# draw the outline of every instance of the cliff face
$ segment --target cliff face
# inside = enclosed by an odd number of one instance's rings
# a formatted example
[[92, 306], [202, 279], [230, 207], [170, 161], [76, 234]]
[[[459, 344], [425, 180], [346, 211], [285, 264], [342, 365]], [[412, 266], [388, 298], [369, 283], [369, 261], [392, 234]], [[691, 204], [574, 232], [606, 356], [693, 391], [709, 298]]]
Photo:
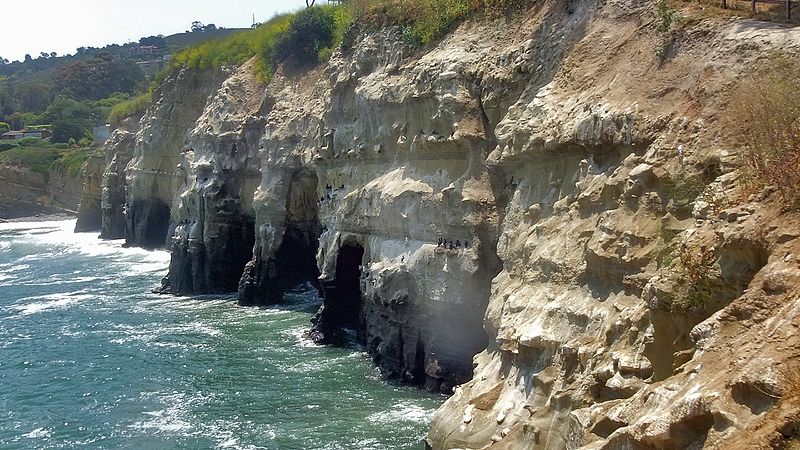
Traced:
[[8, 219], [26, 217], [47, 214], [68, 213], [73, 214], [78, 208], [78, 204], [82, 196], [81, 188], [82, 184], [80, 178], [56, 169], [50, 171], [46, 176], [36, 172], [27, 167], [2, 164], [0, 168], [0, 219]]
[[[797, 54], [800, 36], [796, 30], [739, 20], [702, 20], [687, 24], [668, 38], [656, 32], [650, 1], [540, 2], [516, 19], [486, 18], [463, 25], [433, 49], [413, 54], [403, 45], [398, 29], [363, 34], [351, 52], [302, 74], [280, 71], [266, 87], [255, 80], [250, 66], [210, 73], [183, 72], [167, 80], [138, 126], [114, 132], [103, 183], [103, 226], [109, 234], [125, 202], [127, 239], [132, 245], [167, 245], [173, 257], [163, 289], [177, 294], [238, 290], [241, 304], [278, 303], [287, 284], [317, 278], [324, 299], [310, 335], [320, 343], [359, 339], [385, 374], [437, 391], [455, 393], [435, 415], [428, 441], [432, 448], [666, 448], [728, 445], [750, 427], [776, 428], [787, 402], [778, 402], [782, 368], [797, 352], [797, 249], [796, 216], [779, 212], [767, 192], [750, 198], [741, 195], [736, 147], [719, 117], [735, 84], [754, 62], [774, 49]], [[693, 290], [700, 279], [708, 295], [699, 299]], [[120, 167], [127, 166], [123, 200]], [[654, 54], [664, 45], [664, 60]]]
[[91, 155], [81, 169], [80, 178], [82, 182], [82, 190], [80, 196], [80, 203], [77, 209], [77, 218], [75, 232], [86, 232], [95, 231], [100, 229], [102, 220], [101, 205], [102, 185], [104, 178], [105, 161], [103, 155], [98, 153]]

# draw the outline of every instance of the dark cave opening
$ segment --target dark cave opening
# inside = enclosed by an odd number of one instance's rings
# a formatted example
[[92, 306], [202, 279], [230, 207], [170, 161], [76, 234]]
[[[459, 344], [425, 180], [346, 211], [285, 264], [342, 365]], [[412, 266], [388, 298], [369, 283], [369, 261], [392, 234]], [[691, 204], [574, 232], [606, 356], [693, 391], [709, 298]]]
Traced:
[[310, 281], [316, 284], [319, 274], [316, 258], [322, 226], [319, 221], [317, 195], [318, 178], [315, 173], [309, 170], [300, 170], [292, 174], [287, 194], [286, 207], [286, 226], [281, 244], [276, 253], [278, 280], [281, 291], [298, 284]]
[[[278, 247], [272, 255], [263, 255], [260, 246], [255, 249], [256, 258], [245, 267], [239, 286], [239, 303], [245, 305], [269, 305], [282, 303], [285, 292], [304, 283], [309, 282], [317, 288], [319, 274], [316, 258], [322, 227], [319, 220], [317, 196], [318, 179], [315, 173], [305, 168], [293, 173], [289, 181], [286, 198], [284, 230]], [[270, 240], [269, 235], [261, 237], [262, 243]]]
[[135, 202], [129, 207], [126, 244], [130, 246], [137, 246], [149, 249], [162, 248], [166, 242], [170, 224], [170, 207], [165, 202], [155, 199], [150, 199]]
[[363, 300], [360, 283], [361, 269], [364, 253], [364, 249], [359, 243], [347, 243], [340, 248], [337, 255], [336, 268], [336, 274], [333, 280], [324, 281], [321, 283], [324, 299], [323, 305], [313, 321], [315, 325], [312, 330], [311, 337], [316, 343], [324, 343], [345, 344], [352, 339], [352, 331], [356, 332], [356, 339], [361, 340], [363, 336], [364, 323], [363, 314]]
[[361, 265], [364, 253], [363, 247], [358, 244], [350, 244], [340, 248], [337, 258], [335, 285], [336, 294], [334, 300], [336, 312], [334, 326], [341, 328], [357, 328], [361, 309], [363, 303], [360, 288]]

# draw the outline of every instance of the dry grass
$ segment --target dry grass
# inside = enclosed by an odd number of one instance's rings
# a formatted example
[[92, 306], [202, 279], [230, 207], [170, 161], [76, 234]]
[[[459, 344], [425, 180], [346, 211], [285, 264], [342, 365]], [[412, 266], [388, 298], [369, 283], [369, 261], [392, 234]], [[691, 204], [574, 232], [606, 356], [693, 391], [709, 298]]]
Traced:
[[797, 88], [797, 83], [800, 78], [800, 62], [795, 58], [779, 55], [770, 58], [768, 64], [756, 71], [754, 76], [744, 82], [730, 105], [729, 121], [736, 132], [738, 143], [743, 149], [742, 156], [745, 184], [749, 191], [753, 192], [769, 187], [778, 191], [787, 209], [800, 209], [800, 115], [800, 92]]
[[[763, 21], [786, 23], [786, 10], [784, 5], [758, 3], [754, 14], [752, 11], [752, 3], [749, 1], [740, 1], [728, 0], [728, 9], [722, 8], [722, 0], [671, 0], [676, 6], [687, 7], [691, 7], [693, 11], [693, 15], [700, 17], [745, 17]], [[794, 8], [792, 24], [800, 24], [800, 8]]]
[[781, 396], [782, 400], [797, 404], [800, 399], [800, 363], [788, 363], [786, 366], [782, 367], [778, 370], [779, 378], [781, 385]]
[[505, 14], [520, 10], [536, 2], [533, 0], [352, 0], [346, 3], [359, 25], [369, 27], [378, 27], [388, 25], [400, 25], [403, 29], [404, 38], [408, 44], [416, 47], [429, 45], [436, 42], [464, 20], [476, 12], [488, 14]]

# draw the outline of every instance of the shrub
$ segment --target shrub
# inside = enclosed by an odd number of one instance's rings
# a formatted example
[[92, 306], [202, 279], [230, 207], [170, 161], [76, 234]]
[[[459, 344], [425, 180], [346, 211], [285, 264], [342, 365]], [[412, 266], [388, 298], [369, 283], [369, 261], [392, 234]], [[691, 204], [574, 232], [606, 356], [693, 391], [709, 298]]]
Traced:
[[744, 149], [742, 156], [745, 185], [752, 191], [759, 190], [771, 185], [777, 190], [786, 207], [790, 209], [800, 209], [800, 192], [797, 187], [800, 183], [800, 92], [796, 87], [796, 82], [800, 77], [800, 63], [797, 59], [781, 55], [771, 57], [767, 66], [757, 71], [755, 76], [743, 84], [743, 88], [731, 103], [729, 119], [736, 130], [737, 139]]
[[117, 104], [112, 107], [107, 120], [115, 127], [125, 118], [143, 114], [146, 109], [152, 95], [148, 92], [137, 96], [129, 100]]
[[334, 13], [334, 8], [328, 7], [313, 7], [302, 10], [291, 19], [291, 24], [287, 32], [281, 34], [276, 41], [272, 53], [272, 63], [276, 65], [289, 59], [294, 63], [301, 66], [306, 65], [312, 65], [318, 62], [318, 56], [321, 50], [332, 46], [334, 39], [335, 22]]
[[658, 16], [658, 20], [656, 30], [660, 33], [665, 33], [669, 31], [678, 16], [676, 10], [669, 4], [667, 0], [656, 0], [655, 3]]
[[687, 207], [694, 203], [697, 198], [701, 195], [705, 188], [705, 185], [700, 177], [689, 174], [680, 173], [669, 179], [665, 184], [664, 190], [672, 199], [676, 206]]
[[2, 152], [13, 149], [18, 147], [18, 144], [14, 141], [10, 142], [0, 142], [0, 152]]
[[677, 261], [673, 260], [671, 262], [681, 282], [677, 285], [672, 304], [673, 311], [680, 312], [686, 312], [701, 311], [713, 306], [716, 298], [715, 293], [716, 284], [711, 275], [716, 258], [715, 249], [703, 246], [697, 250], [691, 249], [685, 244], [681, 244], [677, 252]]
[[25, 167], [46, 177], [48, 176], [51, 166], [59, 158], [59, 151], [50, 147], [20, 147], [0, 153], [0, 164], [4, 164]]
[[27, 137], [29, 138], [23, 138], [18, 141], [19, 145], [19, 146], [26, 147], [40, 145], [42, 141], [41, 139], [32, 137]]
[[673, 39], [668, 35], [672, 28], [673, 24], [677, 21], [679, 17], [676, 9], [669, 4], [668, 0], [655, 0], [655, 4], [657, 15], [657, 19], [656, 31], [662, 35], [661, 43], [656, 47], [655, 52], [656, 56], [663, 62], [667, 57]]

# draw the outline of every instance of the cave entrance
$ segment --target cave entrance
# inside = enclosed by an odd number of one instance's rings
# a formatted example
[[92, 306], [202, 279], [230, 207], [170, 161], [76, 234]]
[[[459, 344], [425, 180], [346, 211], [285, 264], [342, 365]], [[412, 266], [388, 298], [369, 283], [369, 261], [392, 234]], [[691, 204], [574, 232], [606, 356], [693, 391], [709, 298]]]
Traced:
[[312, 282], [316, 284], [319, 274], [316, 258], [319, 243], [318, 239], [321, 233], [321, 225], [319, 219], [317, 196], [318, 179], [315, 173], [309, 170], [303, 169], [294, 173], [290, 181], [287, 195], [286, 210], [286, 226], [281, 244], [276, 254], [279, 283], [283, 289], [307, 282]]
[[360, 283], [362, 261], [365, 252], [363, 247], [354, 241], [343, 245], [337, 253], [335, 278], [321, 282], [324, 299], [322, 307], [312, 321], [314, 325], [310, 334], [313, 341], [319, 344], [349, 345], [354, 341], [364, 344], [364, 320], [363, 301]]
[[331, 318], [333, 327], [341, 329], [359, 329], [362, 304], [362, 296], [360, 286], [361, 266], [365, 249], [358, 243], [352, 243], [341, 247], [337, 256], [335, 283], [335, 294], [329, 303], [334, 310]]

